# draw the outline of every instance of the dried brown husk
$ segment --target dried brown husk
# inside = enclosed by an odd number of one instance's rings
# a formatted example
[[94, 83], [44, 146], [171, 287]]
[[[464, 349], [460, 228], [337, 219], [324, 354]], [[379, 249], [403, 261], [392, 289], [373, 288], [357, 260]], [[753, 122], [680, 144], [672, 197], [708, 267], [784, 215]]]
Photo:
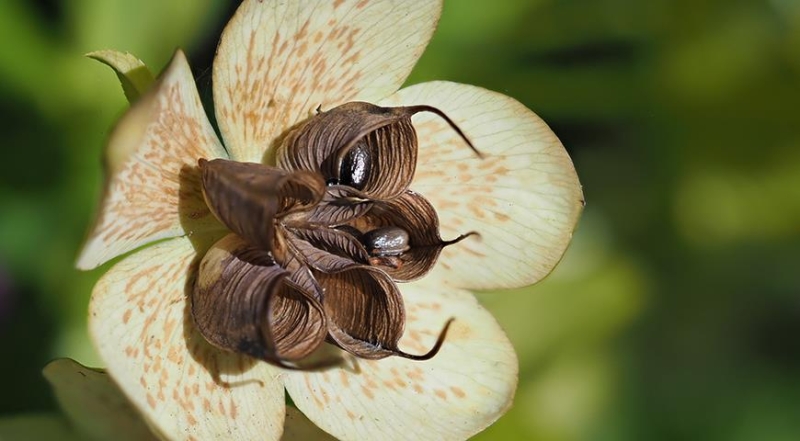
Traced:
[[[404, 303], [394, 281], [410, 281], [425, 275], [433, 266], [442, 248], [469, 235], [444, 242], [439, 235], [439, 222], [434, 207], [421, 196], [408, 190], [414, 174], [417, 156], [417, 137], [410, 118], [419, 111], [431, 111], [441, 116], [473, 147], [456, 125], [439, 110], [426, 106], [385, 108], [366, 103], [352, 102], [319, 114], [292, 130], [284, 139], [277, 154], [278, 168], [223, 160], [199, 161], [204, 198], [216, 217], [235, 233], [216, 244], [202, 260], [198, 279], [191, 294], [192, 314], [200, 332], [210, 343], [227, 350], [240, 352], [286, 367], [296, 367], [295, 363], [313, 353], [327, 336], [329, 342], [361, 358], [378, 359], [393, 355], [420, 360], [431, 358], [440, 349], [452, 319], [445, 326], [433, 348], [427, 354], [411, 355], [397, 347], [405, 325]], [[386, 226], [397, 227], [409, 233], [409, 249], [388, 261], [371, 256], [362, 242], [364, 233]], [[349, 170], [362, 172], [359, 179], [341, 175]]]
[[287, 235], [287, 242], [294, 252], [305, 260], [307, 266], [324, 273], [336, 273], [360, 265], [367, 265], [369, 261], [369, 255], [361, 243], [351, 235], [339, 230], [327, 228], [308, 228], [306, 229], [291, 229]]
[[234, 234], [230, 234], [215, 244], [206, 254], [201, 262], [198, 277], [190, 296], [192, 315], [197, 328], [206, 340], [221, 349], [242, 353], [279, 365], [289, 367], [286, 363], [301, 360], [316, 350], [325, 339], [327, 331], [327, 320], [320, 299], [321, 293], [315, 291], [317, 285], [306, 268], [296, 264], [291, 272], [276, 264], [268, 252], [252, 247]]
[[319, 174], [308, 171], [297, 171], [291, 172], [255, 163], [243, 163], [221, 159], [209, 161], [201, 159], [199, 163], [204, 197], [210, 209], [222, 223], [253, 246], [266, 250], [273, 250], [275, 216], [279, 214], [286, 215], [293, 211], [310, 209], [320, 201], [325, 193], [325, 184]]
[[370, 159], [369, 173], [362, 188], [357, 188], [367, 199], [384, 200], [394, 198], [408, 188], [414, 175], [418, 149], [416, 132], [411, 122], [411, 116], [418, 110], [408, 107], [398, 107], [386, 108], [363, 102], [350, 102], [330, 110], [319, 113], [289, 133], [278, 150], [277, 159], [278, 166], [287, 170], [308, 170], [321, 172], [326, 181], [338, 183], [342, 181], [340, 174], [342, 163], [350, 150], [356, 148], [366, 149]]
[[326, 294], [323, 302], [328, 319], [329, 339], [337, 346], [358, 357], [368, 359], [379, 359], [394, 356], [418, 360], [426, 360], [432, 358], [441, 348], [452, 320], [446, 323], [433, 347], [426, 354], [409, 354], [399, 348], [398, 343], [403, 334], [405, 322], [405, 314], [401, 296], [392, 280], [383, 272], [375, 268], [359, 267], [332, 274], [318, 274], [318, 279]]
[[329, 337], [334, 344], [357, 357], [368, 359], [378, 359], [401, 354], [396, 345], [403, 333], [405, 321], [405, 314], [402, 298], [396, 286], [384, 272], [367, 267], [358, 267], [332, 274], [318, 273], [317, 278], [325, 292], [324, 307], [328, 319]]
[[309, 210], [304, 219], [308, 224], [333, 227], [345, 224], [365, 214], [374, 204], [372, 200], [363, 197], [361, 193], [351, 188], [344, 186], [337, 185], [335, 186], [329, 186], [321, 202]]
[[435, 208], [421, 195], [412, 191], [407, 191], [401, 196], [391, 201], [376, 203], [368, 213], [352, 222], [351, 225], [363, 233], [382, 227], [389, 226], [403, 228], [409, 235], [409, 250], [394, 258], [398, 261], [396, 265], [379, 265], [379, 268], [387, 273], [397, 282], [406, 282], [416, 280], [428, 273], [434, 266], [442, 249], [446, 246], [456, 243], [475, 233], [468, 233], [451, 240], [444, 241], [439, 234], [439, 221]]
[[446, 332], [446, 327], [435, 346], [428, 353], [419, 355], [408, 354], [398, 348], [398, 342], [403, 333], [405, 318], [402, 296], [390, 276], [380, 269], [368, 266], [369, 255], [363, 245], [350, 232], [331, 229], [317, 228], [290, 230], [286, 236], [289, 246], [300, 259], [305, 259], [319, 284], [327, 319], [330, 341], [346, 351], [361, 358], [378, 359], [392, 355], [421, 360], [432, 357], [440, 348]]

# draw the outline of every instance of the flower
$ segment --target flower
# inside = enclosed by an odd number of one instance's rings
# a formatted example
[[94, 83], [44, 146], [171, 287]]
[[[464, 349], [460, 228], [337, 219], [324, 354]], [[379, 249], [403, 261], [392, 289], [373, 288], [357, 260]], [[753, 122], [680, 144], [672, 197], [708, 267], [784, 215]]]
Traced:
[[[563, 255], [582, 207], [582, 193], [572, 163], [557, 138], [539, 118], [515, 100], [477, 87], [446, 82], [425, 83], [398, 90], [431, 37], [441, 11], [441, 1], [354, 0], [281, 2], [273, 0], [245, 0], [224, 30], [213, 67], [214, 111], [222, 138], [220, 142], [206, 116], [185, 57], [179, 50], [153, 87], [132, 106], [112, 132], [106, 152], [107, 181], [100, 212], [78, 260], [79, 268], [90, 269], [131, 251], [110, 269], [95, 286], [90, 305], [90, 333], [112, 377], [157, 433], [168, 439], [278, 439], [283, 431], [286, 392], [305, 415], [326, 432], [343, 439], [456, 439], [470, 437], [496, 420], [510, 405], [516, 385], [517, 359], [500, 326], [467, 290], [507, 288], [532, 284], [546, 275]], [[216, 160], [286, 165], [277, 152], [293, 128], [313, 119], [316, 109], [332, 109], [355, 100], [385, 107], [430, 106], [450, 118], [482, 154], [479, 158], [460, 135], [436, 114], [420, 113], [412, 117], [419, 150], [410, 190], [425, 196], [437, 214], [441, 237], [458, 237], [473, 231], [479, 234], [441, 251], [436, 265], [419, 280], [399, 285], [406, 327], [398, 348], [423, 354], [437, 345], [443, 325], [455, 318], [436, 356], [422, 362], [394, 356], [376, 360], [345, 356], [347, 363], [316, 370], [291, 370], [254, 358], [212, 339], [192, 316], [194, 292], [211, 286], [224, 270], [212, 253], [234, 255], [239, 244], [218, 207], [201, 170]], [[300, 206], [319, 204], [319, 200], [309, 196]], [[378, 272], [390, 274], [393, 264], [384, 264]], [[293, 211], [286, 199], [279, 209]], [[225, 301], [214, 304], [228, 313]], [[337, 319], [326, 310], [319, 317]]]

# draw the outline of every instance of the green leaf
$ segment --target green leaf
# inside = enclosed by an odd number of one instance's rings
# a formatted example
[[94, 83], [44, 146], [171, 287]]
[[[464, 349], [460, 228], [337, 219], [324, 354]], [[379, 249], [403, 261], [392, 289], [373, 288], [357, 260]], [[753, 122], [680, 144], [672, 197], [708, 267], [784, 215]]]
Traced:
[[0, 441], [52, 440], [71, 441], [81, 441], [83, 438], [77, 435], [69, 423], [62, 415], [55, 413], [44, 413], [40, 414], [29, 414], [7, 417], [0, 419]]
[[101, 50], [88, 53], [86, 56], [101, 62], [114, 69], [120, 81], [129, 103], [133, 104], [141, 95], [147, 91], [154, 81], [154, 76], [143, 62], [128, 52], [123, 52], [111, 50]]
[[286, 416], [284, 432], [280, 441], [335, 441], [336, 439], [316, 426], [301, 412], [293, 406], [286, 406]]
[[97, 440], [134, 441], [156, 439], [142, 418], [107, 374], [102, 371], [88, 368], [70, 359], [58, 359], [46, 365], [42, 372], [53, 388], [58, 403], [75, 428], [89, 439]]

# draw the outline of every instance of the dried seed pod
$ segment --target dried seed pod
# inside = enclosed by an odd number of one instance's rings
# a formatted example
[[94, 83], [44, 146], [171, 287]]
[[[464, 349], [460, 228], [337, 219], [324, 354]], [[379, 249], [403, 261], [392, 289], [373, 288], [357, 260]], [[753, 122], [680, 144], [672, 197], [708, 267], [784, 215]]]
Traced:
[[360, 196], [358, 190], [347, 186], [336, 185], [326, 187], [326, 192], [321, 202], [309, 211], [306, 221], [311, 224], [329, 227], [337, 227], [347, 223], [361, 216], [369, 210], [372, 206], [373, 202]]
[[[442, 239], [439, 233], [439, 220], [434, 208], [422, 195], [409, 191], [392, 201], [376, 202], [368, 212], [354, 221], [353, 225], [360, 230], [372, 233], [371, 237], [363, 237], [362, 242], [370, 253], [370, 263], [381, 267], [396, 281], [405, 282], [420, 278], [433, 268], [441, 250], [446, 246], [456, 243], [476, 233], [469, 233], [448, 241]], [[400, 235], [400, 231], [407, 233], [407, 238]], [[375, 246], [381, 244], [386, 250]]]
[[373, 266], [377, 266], [386, 267], [390, 268], [394, 270], [398, 270], [403, 267], [404, 261], [398, 256], [371, 256], [369, 259], [369, 264]]
[[[234, 232], [213, 246], [201, 260], [196, 282], [190, 291], [191, 313], [197, 329], [209, 343], [222, 349], [247, 354], [283, 367], [295, 368], [326, 339], [346, 351], [361, 358], [378, 359], [393, 355], [418, 360], [430, 359], [441, 349], [450, 321], [446, 324], [433, 348], [423, 355], [408, 354], [397, 347], [405, 325], [405, 310], [395, 281], [414, 278], [429, 270], [442, 247], [448, 244], [438, 236], [438, 221], [432, 206], [420, 196], [408, 191], [389, 201], [376, 202], [362, 196], [357, 187], [368, 188], [377, 170], [370, 141], [356, 143], [341, 151], [337, 179], [348, 185], [326, 186], [319, 173], [304, 170], [288, 171], [256, 164], [236, 163], [224, 160], [200, 161], [204, 197], [214, 214]], [[368, 139], [378, 139], [380, 134], [370, 133]]]
[[335, 228], [336, 230], [344, 232], [350, 235], [354, 238], [360, 241], [362, 236], [362, 233], [357, 229], [356, 228], [349, 225], [340, 225]]
[[238, 162], [220, 159], [209, 161], [201, 158], [198, 163], [201, 173], [202, 191], [207, 204], [216, 217], [231, 230], [246, 240], [249, 244], [265, 250], [273, 250], [275, 216], [279, 213], [285, 214], [299, 208], [310, 207], [318, 203], [325, 193], [325, 185], [319, 175], [307, 171], [289, 172], [260, 164]]
[[416, 166], [418, 143], [416, 133], [410, 118], [418, 112], [432, 112], [443, 118], [465, 141], [480, 156], [470, 141], [451, 119], [439, 109], [424, 105], [404, 107], [380, 107], [373, 104], [361, 102], [350, 102], [318, 114], [288, 133], [278, 150], [277, 161], [279, 167], [288, 170], [307, 170], [321, 172], [328, 184], [349, 186], [363, 193], [364, 197], [374, 200], [390, 200], [402, 194], [410, 185]]
[[427, 360], [434, 356], [442, 346], [452, 319], [447, 322], [432, 349], [421, 355], [408, 354], [397, 347], [405, 325], [405, 311], [401, 294], [392, 280], [384, 271], [366, 266], [360, 266], [329, 274], [318, 274], [317, 278], [326, 293], [324, 305], [328, 324], [328, 337], [335, 344], [346, 351], [358, 357], [368, 359], [379, 359], [391, 356], [397, 356], [417, 360]]
[[221, 240], [208, 251], [201, 262], [197, 280], [190, 294], [192, 316], [197, 329], [210, 344], [225, 350], [242, 353], [285, 367], [293, 367], [285, 363], [298, 361], [309, 355], [324, 341], [327, 330], [327, 319], [320, 300], [320, 289], [307, 270], [297, 265], [284, 268], [276, 264], [268, 252], [252, 247], [233, 233]]
[[304, 262], [308, 266], [314, 270], [326, 273], [333, 273], [368, 263], [369, 255], [366, 250], [356, 238], [350, 234], [337, 229], [323, 228], [294, 228], [289, 230], [287, 237], [288, 244]]

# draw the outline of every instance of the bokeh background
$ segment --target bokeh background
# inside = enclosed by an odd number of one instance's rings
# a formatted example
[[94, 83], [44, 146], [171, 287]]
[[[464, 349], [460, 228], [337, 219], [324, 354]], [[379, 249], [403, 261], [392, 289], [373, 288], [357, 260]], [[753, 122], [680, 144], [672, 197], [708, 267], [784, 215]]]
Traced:
[[[449, 0], [438, 31], [409, 82], [444, 79], [480, 85], [516, 97], [548, 121], [574, 159], [588, 203], [571, 248], [557, 270], [539, 285], [513, 292], [479, 294], [512, 338], [520, 356], [521, 378], [514, 408], [477, 440], [800, 440], [800, 90], [800, 2], [793, 0]], [[92, 285], [104, 269], [81, 274], [72, 266], [89, 224], [100, 192], [102, 147], [111, 127], [128, 105], [110, 69], [81, 55], [94, 49], [113, 48], [134, 52], [156, 71], [166, 63], [176, 47], [185, 48], [202, 90], [210, 91], [210, 66], [219, 32], [239, 2], [228, 0], [3, 0], [0, 4], [0, 346], [0, 416], [52, 411], [56, 405], [39, 371], [51, 358], [69, 356], [90, 365], [100, 365], [85, 336], [86, 310]]]

